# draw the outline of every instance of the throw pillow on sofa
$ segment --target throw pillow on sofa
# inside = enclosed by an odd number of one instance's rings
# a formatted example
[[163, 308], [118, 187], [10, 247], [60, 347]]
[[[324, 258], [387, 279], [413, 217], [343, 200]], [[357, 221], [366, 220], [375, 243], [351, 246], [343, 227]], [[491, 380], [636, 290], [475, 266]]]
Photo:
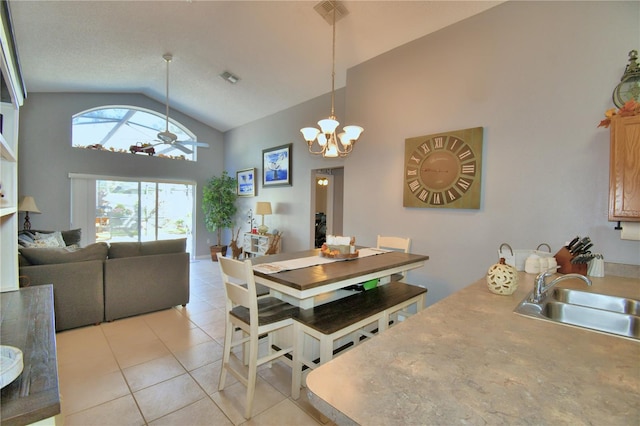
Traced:
[[78, 262], [94, 260], [105, 260], [108, 252], [108, 245], [103, 242], [91, 244], [83, 248], [78, 248], [66, 247], [62, 248], [58, 247], [40, 248], [20, 248], [19, 250], [22, 256], [32, 265], [57, 264], [63, 263]]
[[156, 255], [163, 254], [182, 253], [186, 251], [186, 238], [140, 242], [115, 242], [110, 244], [108, 255], [109, 259], [128, 257]]
[[36, 232], [34, 242], [36, 247], [66, 247], [67, 244], [65, 242], [60, 231], [56, 231], [51, 233], [44, 233]]
[[[54, 231], [42, 230], [20, 230], [18, 233], [18, 245], [22, 247], [34, 247], [29, 244], [35, 243], [37, 233], [45, 235], [54, 233]], [[80, 245], [81, 237], [81, 228], [77, 229], [62, 231], [55, 231], [60, 233], [64, 242], [66, 246]]]

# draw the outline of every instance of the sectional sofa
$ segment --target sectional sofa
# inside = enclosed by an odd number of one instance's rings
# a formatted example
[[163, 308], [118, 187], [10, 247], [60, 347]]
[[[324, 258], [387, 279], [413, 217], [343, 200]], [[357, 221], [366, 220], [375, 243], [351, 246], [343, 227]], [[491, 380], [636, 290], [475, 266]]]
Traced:
[[[189, 255], [186, 251], [186, 238], [162, 241], [97, 243], [80, 248], [73, 235], [62, 233], [66, 247], [20, 247], [20, 264], [19, 273], [22, 286], [53, 284], [56, 331], [60, 331], [165, 309], [178, 305], [186, 305], [189, 301]], [[42, 234], [51, 231], [37, 231]]]

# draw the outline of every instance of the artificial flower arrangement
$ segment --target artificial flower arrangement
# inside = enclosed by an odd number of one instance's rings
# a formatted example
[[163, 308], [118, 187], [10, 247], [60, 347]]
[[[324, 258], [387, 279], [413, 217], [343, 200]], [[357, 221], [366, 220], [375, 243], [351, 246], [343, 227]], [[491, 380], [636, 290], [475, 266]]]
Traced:
[[615, 116], [625, 117], [630, 116], [640, 115], [640, 104], [633, 99], [628, 101], [617, 111], [613, 108], [606, 111], [605, 114], [605, 119], [601, 121], [598, 127], [603, 127], [608, 128], [611, 123], [612, 118]]

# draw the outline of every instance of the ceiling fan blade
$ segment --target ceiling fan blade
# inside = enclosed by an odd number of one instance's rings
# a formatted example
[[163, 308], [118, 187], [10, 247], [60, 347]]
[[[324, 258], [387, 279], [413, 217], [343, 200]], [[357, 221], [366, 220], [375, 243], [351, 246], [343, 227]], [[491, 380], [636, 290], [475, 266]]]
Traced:
[[182, 141], [177, 141], [176, 143], [182, 144], [185, 145], [190, 145], [200, 147], [204, 147], [208, 148], [209, 146], [209, 144], [208, 143], [200, 142], [193, 140], [186, 140]]
[[187, 154], [191, 154], [194, 152], [179, 143], [175, 143], [171, 145], [173, 146], [172, 147], [176, 148], [182, 151]]

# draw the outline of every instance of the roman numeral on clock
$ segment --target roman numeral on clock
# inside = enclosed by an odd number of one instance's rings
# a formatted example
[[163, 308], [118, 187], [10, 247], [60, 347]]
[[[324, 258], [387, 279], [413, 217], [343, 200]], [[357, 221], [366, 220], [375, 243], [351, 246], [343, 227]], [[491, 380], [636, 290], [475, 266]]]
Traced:
[[467, 163], [469, 164], [464, 164], [461, 166], [461, 170], [462, 174], [475, 175], [475, 169], [476, 171], [475, 164], [476, 163]]
[[461, 178], [456, 182], [456, 186], [457, 186], [464, 192], [466, 192], [469, 188], [471, 184], [471, 182], [466, 180], [462, 178]]
[[411, 192], [415, 192], [420, 186], [420, 184], [418, 180], [414, 180], [408, 183]]
[[458, 158], [461, 160], [463, 160], [473, 155], [473, 154], [470, 148], [467, 147], [465, 150], [458, 154]]

